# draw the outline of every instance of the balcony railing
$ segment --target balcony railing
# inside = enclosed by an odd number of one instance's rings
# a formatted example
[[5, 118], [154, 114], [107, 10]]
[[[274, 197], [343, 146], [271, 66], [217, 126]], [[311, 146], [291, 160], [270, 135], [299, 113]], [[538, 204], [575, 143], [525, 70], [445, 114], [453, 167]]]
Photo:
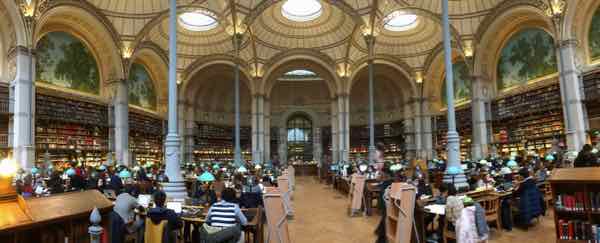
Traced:
[[0, 148], [8, 148], [8, 134], [0, 134]]
[[0, 113], [10, 113], [9, 104], [10, 103], [8, 97], [0, 97]]

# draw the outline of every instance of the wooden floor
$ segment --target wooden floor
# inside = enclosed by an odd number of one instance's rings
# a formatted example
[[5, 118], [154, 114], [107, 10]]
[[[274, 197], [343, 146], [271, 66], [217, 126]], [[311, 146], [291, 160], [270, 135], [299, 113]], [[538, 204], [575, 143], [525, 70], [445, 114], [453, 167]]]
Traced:
[[[343, 195], [335, 191], [329, 186], [318, 183], [316, 179], [311, 177], [296, 177], [296, 189], [293, 200], [295, 215], [289, 225], [292, 243], [375, 243], [374, 231], [380, 220], [380, 216], [362, 217], [350, 217], [346, 214], [348, 199]], [[489, 243], [554, 243], [554, 228], [551, 213], [529, 230], [514, 229], [509, 232], [505, 231], [499, 232], [491, 228], [491, 238]]]

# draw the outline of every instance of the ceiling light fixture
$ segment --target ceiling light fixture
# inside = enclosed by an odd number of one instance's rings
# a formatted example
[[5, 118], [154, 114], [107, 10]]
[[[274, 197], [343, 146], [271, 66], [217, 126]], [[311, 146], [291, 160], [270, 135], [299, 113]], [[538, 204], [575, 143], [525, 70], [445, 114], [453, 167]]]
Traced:
[[414, 14], [404, 11], [398, 10], [389, 14], [383, 19], [384, 27], [387, 30], [396, 32], [405, 31], [412, 29], [416, 27], [418, 23], [418, 16]]
[[207, 31], [215, 28], [219, 25], [215, 14], [206, 10], [194, 10], [196, 11], [186, 12], [179, 15], [179, 24], [184, 28], [191, 31]]
[[321, 3], [317, 0], [288, 0], [282, 5], [281, 9], [282, 15], [286, 18], [293, 21], [300, 22], [305, 22], [313, 20], [321, 16], [322, 12], [322, 7]]

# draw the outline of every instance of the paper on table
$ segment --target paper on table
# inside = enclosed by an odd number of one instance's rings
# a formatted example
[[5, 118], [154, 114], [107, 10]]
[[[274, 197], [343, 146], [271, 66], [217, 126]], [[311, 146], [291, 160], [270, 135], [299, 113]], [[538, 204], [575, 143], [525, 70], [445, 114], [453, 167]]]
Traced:
[[148, 207], [151, 200], [151, 195], [149, 194], [140, 194], [138, 197], [138, 204], [145, 208], [147, 208]]
[[182, 211], [182, 203], [178, 202], [167, 202], [166, 205], [167, 208], [175, 211], [175, 213], [181, 213]]
[[439, 215], [445, 215], [445, 205], [441, 204], [432, 204], [424, 207], [426, 212], [427, 212]]

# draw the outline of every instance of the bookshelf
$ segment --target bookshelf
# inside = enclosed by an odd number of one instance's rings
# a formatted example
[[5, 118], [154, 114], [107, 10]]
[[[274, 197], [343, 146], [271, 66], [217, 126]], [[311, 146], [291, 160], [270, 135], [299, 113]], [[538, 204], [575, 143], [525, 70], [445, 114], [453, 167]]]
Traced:
[[492, 103], [492, 114], [494, 143], [501, 154], [510, 154], [511, 152], [530, 151], [535, 151], [542, 154], [551, 148], [554, 140], [563, 141], [565, 140], [563, 117], [559, 85], [553, 84], [548, 86], [535, 89], [530, 91], [499, 99]]
[[[589, 120], [589, 126], [590, 130], [596, 131], [600, 130], [600, 69], [596, 69], [594, 70], [583, 74], [583, 83], [585, 99], [584, 102]], [[600, 139], [596, 134], [592, 134], [592, 143], [598, 143]]]
[[593, 168], [565, 168], [555, 169], [549, 180], [552, 190], [552, 195], [555, 207], [554, 214], [555, 231], [557, 242], [561, 243], [574, 242], [581, 242], [581, 243], [600, 238], [600, 200], [600, 168], [595, 167]]
[[[397, 122], [384, 124], [375, 124], [375, 143], [383, 142], [385, 146], [385, 151], [384, 155], [386, 160], [393, 160], [403, 158], [406, 152], [406, 147], [404, 135], [404, 125], [402, 120]], [[350, 129], [350, 159], [356, 159], [360, 156], [364, 159], [368, 159], [369, 135], [369, 126], [352, 126]]]
[[8, 133], [9, 121], [11, 116], [9, 106], [9, 91], [8, 84], [4, 84], [0, 83], [0, 158], [6, 157], [10, 149], [8, 141]]
[[[197, 162], [224, 161], [232, 161], [234, 157], [234, 127], [228, 126], [197, 123], [196, 130], [194, 133], [195, 146], [194, 153], [194, 157]], [[251, 160], [251, 127], [240, 127], [240, 144], [242, 152], [242, 159], [247, 160]]]
[[[472, 126], [472, 112], [470, 107], [455, 110], [456, 124], [457, 124], [456, 128], [458, 133], [460, 137], [460, 152], [461, 160], [465, 160], [470, 158], [471, 150]], [[435, 130], [436, 128], [435, 144], [438, 154], [446, 154], [447, 144], [447, 114], [435, 117]]]
[[135, 112], [129, 112], [129, 147], [132, 154], [137, 162], [142, 164], [147, 162], [158, 163], [162, 162], [163, 136], [163, 121], [159, 118]]
[[36, 114], [35, 135], [36, 151], [36, 163], [43, 163], [49, 160], [58, 168], [64, 167], [70, 162], [80, 162], [85, 166], [94, 166], [99, 165], [108, 151], [108, 110], [107, 106], [84, 101], [62, 98], [38, 93], [36, 96]]

